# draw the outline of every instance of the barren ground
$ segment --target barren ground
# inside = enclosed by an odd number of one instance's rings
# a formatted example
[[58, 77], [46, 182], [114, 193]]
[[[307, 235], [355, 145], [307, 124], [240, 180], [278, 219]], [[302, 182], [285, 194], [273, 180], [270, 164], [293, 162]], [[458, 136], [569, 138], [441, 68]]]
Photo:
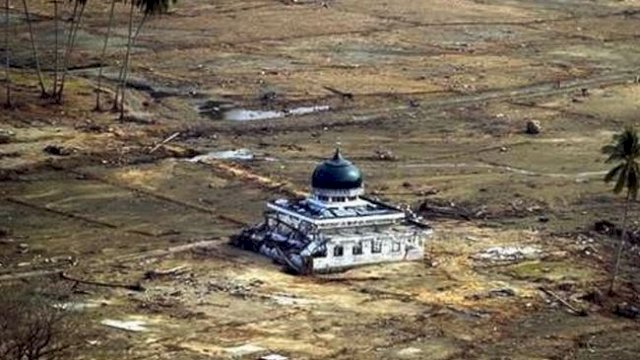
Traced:
[[[640, 87], [635, 80], [640, 71], [640, 1], [582, 0], [339, 0], [294, 2], [271, 0], [181, 1], [170, 14], [148, 21], [135, 48], [129, 94], [130, 121], [121, 122], [111, 112], [92, 112], [98, 51], [105, 31], [107, 4], [91, 3], [80, 39], [65, 106], [59, 108], [39, 99], [22, 14], [15, 8], [13, 41], [17, 108], [0, 112], [1, 127], [16, 135], [0, 147], [0, 229], [7, 234], [0, 241], [0, 280], [60, 270], [84, 279], [126, 283], [143, 282], [146, 293], [82, 286], [76, 300], [99, 336], [89, 341], [79, 358], [104, 359], [254, 359], [261, 353], [278, 353], [294, 359], [637, 359], [640, 351], [639, 323], [613, 315], [612, 309], [619, 301], [637, 302], [639, 249], [633, 248], [625, 255], [620, 293], [599, 303], [581, 297], [605, 289], [614, 239], [592, 232], [594, 220], [619, 221], [623, 203], [600, 180], [607, 167], [599, 150], [624, 123], [638, 123]], [[326, 277], [292, 277], [265, 259], [227, 246], [228, 236], [259, 220], [264, 200], [306, 191], [312, 169], [337, 144], [364, 171], [367, 190], [386, 200], [417, 207], [422, 203], [458, 205], [480, 215], [467, 219], [425, 217], [436, 228], [424, 262], [365, 267]], [[269, 120], [235, 121], [197, 110], [219, 104], [240, 109], [279, 111], [304, 106], [329, 106], [328, 111]], [[51, 67], [51, 54], [45, 49], [53, 28], [48, 1], [31, 3], [46, 70]], [[111, 87], [124, 49], [127, 11], [121, 6], [106, 72]], [[246, 148], [256, 155], [253, 160], [186, 161], [197, 154]], [[518, 247], [532, 252], [524, 257], [500, 261], [481, 258], [492, 247]], [[143, 321], [146, 331], [134, 332], [100, 325], [106, 319]], [[577, 317], [538, 287], [549, 289], [590, 315]], [[187, 266], [186, 273], [145, 280], [145, 271]], [[540, 120], [544, 131], [535, 137], [523, 133], [527, 119]], [[59, 157], [42, 151], [48, 145], [62, 146], [71, 153]], [[201, 246], [169, 255], [161, 251], [200, 242]], [[177, 131], [181, 136], [152, 152], [153, 146]], [[328, 91], [327, 87], [354, 94], [351, 101]], [[392, 152], [396, 160], [380, 160], [375, 151]], [[637, 226], [637, 203], [631, 215]]]

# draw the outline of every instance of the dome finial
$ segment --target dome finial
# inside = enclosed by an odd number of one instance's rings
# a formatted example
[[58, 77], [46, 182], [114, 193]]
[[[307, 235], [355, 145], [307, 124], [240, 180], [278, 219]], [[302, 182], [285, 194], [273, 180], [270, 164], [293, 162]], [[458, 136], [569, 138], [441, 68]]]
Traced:
[[341, 147], [341, 143], [342, 142], [338, 141], [336, 143], [334, 155], [332, 159], [332, 160], [336, 161], [344, 159], [343, 158], [341, 152], [340, 145]]
[[339, 145], [340, 144], [338, 144], [335, 149], [335, 152], [333, 157], [332, 160], [337, 161], [342, 159], [341, 151]]

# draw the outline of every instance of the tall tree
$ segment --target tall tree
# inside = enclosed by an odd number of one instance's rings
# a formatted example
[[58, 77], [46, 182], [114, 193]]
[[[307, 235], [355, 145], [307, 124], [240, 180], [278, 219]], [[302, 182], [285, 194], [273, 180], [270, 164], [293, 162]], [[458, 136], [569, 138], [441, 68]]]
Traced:
[[59, 60], [59, 13], [58, 4], [59, 0], [52, 0], [53, 5], [54, 9], [54, 77], [51, 95], [55, 97], [58, 87], [58, 82]]
[[[129, 69], [131, 50], [142, 28], [149, 16], [154, 16], [164, 14], [168, 11], [171, 6], [177, 2], [177, 0], [132, 0], [129, 25], [129, 36], [125, 58], [122, 69], [120, 83], [120, 119], [124, 118], [124, 104], [126, 83]], [[134, 6], [143, 13], [143, 16], [139, 23], [135, 33], [132, 33], [133, 27], [133, 12]]]
[[627, 127], [620, 133], [614, 135], [611, 144], [607, 145], [602, 148], [602, 152], [608, 156], [606, 163], [614, 163], [618, 164], [606, 174], [604, 181], [608, 183], [615, 180], [615, 185], [613, 189], [614, 193], [618, 194], [626, 189], [626, 196], [622, 222], [622, 233], [617, 248], [612, 271], [609, 293], [613, 293], [619, 270], [621, 257], [625, 243], [627, 232], [627, 224], [629, 208], [632, 200], [636, 200], [640, 186], [640, 169], [638, 161], [640, 158], [640, 146], [637, 131], [632, 127]]
[[71, 58], [76, 43], [78, 31], [80, 27], [84, 13], [88, 0], [69, 0], [74, 2], [74, 8], [71, 21], [70, 21], [68, 37], [65, 48], [65, 52], [63, 64], [63, 70], [60, 82], [60, 86], [56, 95], [56, 101], [61, 104], [63, 95], [66, 77], [68, 73]]
[[102, 77], [103, 71], [106, 55], [108, 45], [111, 33], [113, 26], [116, 0], [111, 0], [111, 4], [110, 9], [108, 26], [103, 45], [100, 58], [100, 64], [98, 76], [98, 81], [96, 93], [96, 102], [95, 111], [101, 111], [100, 97], [102, 90]]
[[46, 87], [44, 81], [41, 68], [39, 55], [34, 32], [32, 24], [29, 10], [27, 0], [22, 0], [25, 18], [28, 28], [30, 39], [32, 53], [35, 63], [38, 80], [41, 91], [41, 96], [46, 98], [47, 94]]
[[9, 14], [10, 4], [9, 0], [5, 0], [4, 35], [4, 44], [5, 66], [6, 95], [5, 104], [7, 108], [11, 107], [12, 103], [11, 94], [11, 82], [10, 69], [11, 63], [10, 56], [9, 35], [11, 27], [10, 26], [10, 18]]

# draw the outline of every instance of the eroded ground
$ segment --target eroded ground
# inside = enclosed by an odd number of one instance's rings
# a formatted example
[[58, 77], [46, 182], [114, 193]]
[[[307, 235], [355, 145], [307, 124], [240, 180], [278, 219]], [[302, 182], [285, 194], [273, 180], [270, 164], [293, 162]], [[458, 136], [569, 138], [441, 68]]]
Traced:
[[[638, 42], [640, 1], [408, 1], [347, 0], [294, 2], [271, 0], [180, 2], [170, 14], [148, 21], [134, 52], [127, 121], [117, 121], [115, 114], [92, 112], [99, 49], [105, 29], [107, 4], [90, 4], [64, 108], [39, 100], [23, 16], [15, 9], [14, 55], [17, 108], [0, 112], [2, 128], [14, 134], [0, 148], [0, 228], [6, 233], [0, 241], [0, 280], [63, 270], [74, 277], [127, 284], [142, 281], [146, 293], [82, 286], [76, 300], [99, 335], [88, 341], [84, 359], [194, 359], [255, 358], [262, 353], [276, 353], [299, 359], [636, 359], [640, 348], [638, 323], [612, 314], [612, 307], [621, 300], [636, 302], [638, 249], [625, 257], [620, 295], [597, 302], [592, 293], [605, 290], [613, 239], [591, 232], [595, 220], [619, 220], [623, 202], [600, 181], [607, 167], [598, 151], [624, 123], [635, 123], [640, 101]], [[422, 203], [465, 209], [469, 219], [426, 216], [436, 229], [424, 262], [367, 267], [323, 278], [289, 276], [265, 259], [227, 246], [227, 237], [259, 219], [264, 200], [305, 192], [314, 164], [330, 154], [336, 143], [364, 172], [368, 191], [382, 198], [419, 208]], [[269, 120], [229, 121], [214, 107], [284, 112], [303, 106], [330, 110]], [[35, 1], [31, 4], [45, 69], [51, 67], [49, 2]], [[121, 7], [109, 57], [112, 66], [123, 55], [126, 32], [126, 8]], [[254, 160], [211, 159], [188, 161], [198, 155], [247, 148]], [[577, 317], [539, 287], [549, 289], [590, 315]], [[523, 126], [528, 119], [540, 120], [543, 130], [538, 136], [525, 135]], [[179, 274], [148, 279], [146, 271], [178, 268]], [[142, 326], [131, 331], [102, 324], [109, 319]], [[117, 73], [116, 66], [106, 68], [109, 87]], [[48, 145], [59, 146], [62, 156], [42, 151]], [[179, 131], [180, 136], [154, 150], [160, 141]], [[353, 95], [342, 97], [329, 89]]]

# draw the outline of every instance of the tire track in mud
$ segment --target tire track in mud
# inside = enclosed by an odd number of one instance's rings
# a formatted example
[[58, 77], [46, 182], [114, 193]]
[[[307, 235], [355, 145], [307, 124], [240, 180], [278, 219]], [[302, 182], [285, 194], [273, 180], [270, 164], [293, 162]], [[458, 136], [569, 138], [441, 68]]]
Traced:
[[123, 184], [100, 176], [95, 174], [82, 172], [77, 170], [72, 170], [70, 169], [65, 171], [67, 171], [75, 175], [82, 176], [89, 180], [91, 180], [99, 182], [145, 196], [150, 197], [163, 202], [167, 202], [185, 208], [209, 214], [222, 221], [228, 223], [235, 225], [245, 226], [250, 225], [245, 222], [234, 218], [227, 215], [221, 214], [210, 208], [177, 199], [151, 191]]
[[[443, 109], [495, 102], [507, 102], [511, 103], [522, 100], [550, 97], [556, 95], [563, 95], [578, 91], [584, 87], [606, 87], [634, 83], [640, 74], [640, 68], [633, 68], [607, 73], [558, 81], [538, 83], [517, 87], [494, 89], [485, 91], [452, 96], [444, 96], [433, 99], [419, 100], [420, 108], [425, 109], [419, 114], [423, 118], [427, 118], [430, 113], [438, 113]], [[336, 116], [311, 123], [306, 121], [302, 122], [274, 120], [266, 121], [250, 121], [242, 123], [234, 123], [232, 129], [217, 128], [216, 131], [221, 132], [227, 131], [236, 132], [253, 128], [263, 128], [267, 125], [271, 132], [286, 131], [307, 131], [328, 126], [335, 127], [343, 127], [379, 121], [393, 121], [402, 116], [416, 118], [416, 108], [409, 104], [390, 107], [374, 107], [369, 110], [363, 110], [355, 108], [336, 109], [331, 112]], [[286, 117], [290, 120], [307, 118], [311, 119], [314, 115]], [[364, 99], [369, 96], [365, 94], [356, 96]], [[393, 120], [389, 120], [389, 115], [396, 115]]]
[[586, 19], [597, 19], [622, 16], [629, 17], [640, 13], [640, 10], [625, 10], [614, 12], [610, 12], [588, 16], [573, 15], [561, 17], [544, 19], [536, 19], [525, 21], [489, 21], [485, 22], [477, 21], [443, 22], [426, 23], [404, 19], [400, 17], [391, 17], [363, 12], [351, 11], [343, 9], [336, 9], [337, 12], [349, 13], [367, 16], [392, 23], [378, 28], [330, 32], [318, 34], [308, 34], [250, 39], [232, 42], [226, 41], [214, 42], [208, 46], [223, 45], [228, 45], [232, 46], [273, 41], [285, 41], [349, 35], [369, 35], [399, 30], [404, 30], [418, 28], [452, 27], [463, 26], [515, 26], [530, 27], [535, 30], [539, 30], [531, 26], [568, 21]]
[[557, 178], [574, 179], [578, 180], [597, 176], [601, 176], [607, 173], [607, 171], [596, 171], [572, 173], [559, 173], [539, 172], [492, 162], [478, 162], [476, 163], [421, 163], [401, 164], [397, 167], [406, 168], [461, 168], [465, 169], [472, 168], [495, 169], [506, 171], [521, 175]]
[[388, 16], [345, 9], [336, 9], [341, 12], [368, 16], [387, 21], [392, 21], [409, 25], [412, 27], [444, 27], [467, 26], [521, 26], [528, 27], [532, 25], [553, 23], [567, 21], [587, 19], [599, 19], [611, 17], [620, 17], [618, 16], [630, 17], [640, 13], [639, 9], [628, 9], [619, 11], [598, 13], [587, 15], [582, 15], [574, 14], [566, 16], [560, 16], [553, 18], [516, 21], [471, 21], [449, 22], [441, 22], [427, 23], [405, 19], [399, 16]]
[[[493, 101], [501, 101], [526, 98], [535, 98], [556, 95], [560, 95], [577, 90], [583, 87], [594, 86], [609, 86], [622, 84], [635, 81], [634, 75], [640, 74], [640, 68], [617, 71], [607, 74], [595, 75], [590, 77], [576, 78], [559, 82], [546, 82], [514, 88], [509, 88], [485, 91], [477, 94], [471, 94], [449, 99], [438, 99], [421, 103], [421, 105], [429, 107], [444, 107], [465, 105]], [[403, 106], [397, 110], [405, 109], [409, 109], [409, 106]]]
[[16, 204], [22, 206], [42, 212], [46, 212], [71, 219], [81, 221], [93, 225], [132, 234], [141, 235], [149, 237], [156, 237], [164, 235], [162, 234], [156, 234], [140, 230], [123, 229], [122, 226], [99, 220], [82, 215], [57, 209], [44, 205], [33, 204], [24, 200], [13, 197], [9, 197], [4, 199], [10, 203]]
[[[459, 169], [492, 169], [504, 171], [527, 176], [573, 179], [579, 180], [604, 175], [608, 171], [594, 171], [571, 173], [564, 173], [542, 172], [530, 170], [498, 163], [479, 161], [481, 162], [459, 162], [461, 163], [445, 162], [440, 163], [434, 162], [419, 162], [395, 164], [395, 168], [403, 168], [407, 169], [416, 168], [431, 168], [438, 169], [442, 168]], [[286, 163], [295, 163], [316, 164], [317, 160], [301, 160], [277, 160]], [[364, 168], [369, 167], [376, 167], [376, 165], [361, 163], [360, 167]], [[461, 156], [459, 153], [451, 156]], [[472, 152], [475, 154], [479, 152]], [[385, 167], [388, 165], [382, 165]]]

